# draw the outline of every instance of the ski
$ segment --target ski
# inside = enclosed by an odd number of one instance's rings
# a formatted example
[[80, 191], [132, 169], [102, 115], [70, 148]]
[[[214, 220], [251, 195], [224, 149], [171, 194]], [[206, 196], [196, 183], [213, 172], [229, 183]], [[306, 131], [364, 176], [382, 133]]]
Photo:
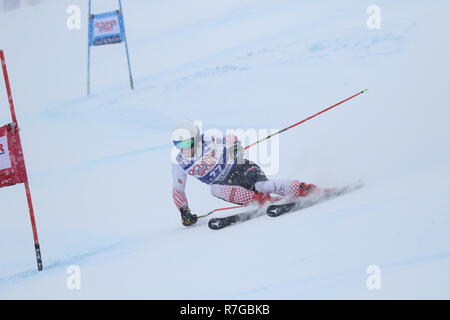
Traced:
[[269, 205], [266, 209], [262, 208], [253, 209], [253, 210], [225, 217], [210, 219], [208, 223], [209, 228], [213, 230], [220, 230], [229, 226], [249, 220], [260, 216], [266, 214], [271, 217], [277, 217], [288, 212], [291, 212], [303, 209], [339, 196], [357, 190], [363, 186], [362, 182], [358, 181], [357, 183], [340, 188], [336, 188], [322, 195], [303, 198], [297, 201]]
[[269, 206], [266, 211], [266, 214], [271, 217], [277, 217], [289, 212], [295, 211], [307, 208], [317, 204], [337, 197], [348, 193], [356, 190], [362, 187], [363, 185], [361, 181], [358, 181], [356, 184], [350, 185], [340, 188], [335, 188], [318, 196], [313, 196], [299, 199], [297, 201], [280, 204], [274, 204]]
[[208, 225], [210, 229], [215, 230], [219, 230], [234, 224], [246, 221], [251, 219], [262, 214], [259, 209], [254, 209], [254, 210], [233, 215], [225, 217], [217, 218], [213, 218], [209, 220]]

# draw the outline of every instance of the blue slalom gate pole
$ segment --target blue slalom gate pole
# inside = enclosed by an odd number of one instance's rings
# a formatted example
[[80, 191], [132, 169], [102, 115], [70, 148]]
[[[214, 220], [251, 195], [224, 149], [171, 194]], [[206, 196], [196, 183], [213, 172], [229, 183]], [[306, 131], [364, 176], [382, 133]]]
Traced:
[[89, 28], [88, 35], [88, 52], [87, 71], [87, 95], [90, 95], [90, 52], [91, 47], [90, 43], [91, 35], [90, 21], [91, 17], [91, 0], [89, 0], [89, 2], [88, 7], [89, 5], [88, 14], [88, 30]]
[[119, 5], [121, 20], [121, 27], [123, 31], [124, 40], [128, 66], [130, 83], [131, 89], [134, 90], [134, 86], [131, 68], [130, 58], [129, 53], [127, 39], [125, 30], [125, 26], [123, 14], [122, 5], [121, 0], [119, 0]]

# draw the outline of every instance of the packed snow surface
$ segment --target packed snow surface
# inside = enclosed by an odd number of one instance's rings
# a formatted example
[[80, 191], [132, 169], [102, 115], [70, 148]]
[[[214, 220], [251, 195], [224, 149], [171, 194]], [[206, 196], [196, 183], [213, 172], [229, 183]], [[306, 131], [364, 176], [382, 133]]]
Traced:
[[[323, 299], [450, 298], [450, 139], [448, 85], [450, 46], [448, 21], [449, 1], [376, 1], [381, 11], [381, 29], [367, 28], [368, 8], [374, 2], [362, 0], [335, 1], [265, 0], [143, 0], [123, 1], [125, 20], [136, 90], [130, 91], [124, 44], [92, 48], [92, 96], [86, 97], [87, 29], [87, 1], [49, 0], [34, 6], [0, 13], [0, 48], [5, 51], [31, 186], [45, 270], [37, 273], [31, 231], [23, 185], [0, 189], [0, 299]], [[302, 211], [275, 218], [265, 216], [219, 231], [208, 230], [206, 218], [190, 228], [183, 227], [171, 196], [170, 129], [179, 118], [202, 120], [204, 129], [281, 129], [366, 88], [370, 91], [333, 110], [280, 135], [278, 153], [272, 163], [271, 178], [295, 178], [322, 186], [339, 186], [361, 178], [366, 185], [362, 189]], [[192, 211], [199, 214], [230, 205], [211, 196], [205, 184], [189, 179], [186, 190]], [[68, 5], [79, 4], [82, 21], [80, 30], [67, 29]], [[81, 272], [81, 290], [68, 289], [68, 267], [76, 265]], [[10, 122], [4, 86], [0, 83], [0, 124]], [[381, 288], [371, 291], [367, 285], [371, 265], [379, 267]], [[116, 10], [114, 1], [93, 0], [93, 13]]]

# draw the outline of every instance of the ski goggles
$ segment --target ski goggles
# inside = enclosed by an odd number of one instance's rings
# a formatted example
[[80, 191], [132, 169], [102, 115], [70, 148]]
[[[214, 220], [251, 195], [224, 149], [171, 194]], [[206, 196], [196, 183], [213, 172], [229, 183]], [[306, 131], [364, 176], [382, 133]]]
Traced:
[[177, 148], [182, 149], [188, 149], [193, 147], [194, 145], [194, 138], [192, 138], [188, 139], [179, 141], [174, 141], [174, 144]]

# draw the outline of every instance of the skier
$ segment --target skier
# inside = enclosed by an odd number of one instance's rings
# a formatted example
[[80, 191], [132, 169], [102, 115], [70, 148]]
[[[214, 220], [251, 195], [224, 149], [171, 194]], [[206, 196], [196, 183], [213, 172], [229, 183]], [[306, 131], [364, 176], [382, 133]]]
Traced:
[[182, 222], [183, 226], [191, 226], [198, 221], [197, 215], [191, 213], [185, 192], [186, 178], [190, 175], [209, 185], [211, 194], [216, 197], [226, 201], [244, 206], [255, 202], [261, 205], [281, 199], [280, 197], [272, 197], [271, 194], [276, 194], [280, 196], [297, 197], [303, 197], [322, 191], [315, 185], [302, 182], [298, 180], [282, 179], [269, 180], [259, 166], [243, 157], [244, 150], [238, 138], [234, 135], [226, 135], [202, 134], [194, 121], [185, 119], [181, 121], [172, 132], [172, 139], [175, 146], [179, 151], [172, 164], [173, 184], [173, 198], [176, 206], [181, 213]]

